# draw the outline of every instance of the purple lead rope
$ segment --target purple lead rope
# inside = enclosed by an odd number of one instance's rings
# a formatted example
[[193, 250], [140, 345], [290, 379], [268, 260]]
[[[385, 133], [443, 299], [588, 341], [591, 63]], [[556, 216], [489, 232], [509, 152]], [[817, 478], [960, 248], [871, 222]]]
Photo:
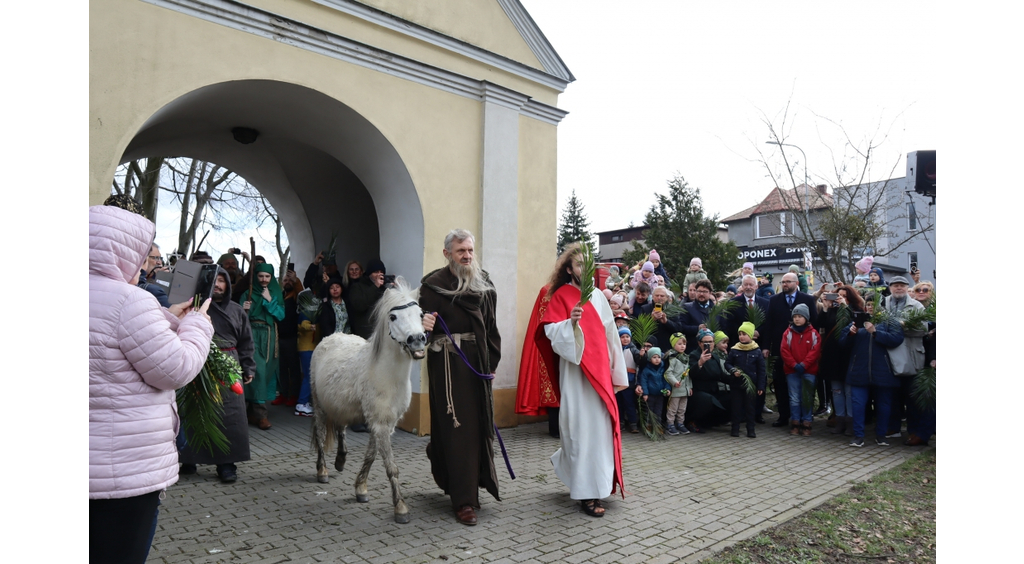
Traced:
[[[477, 371], [471, 364], [465, 354], [456, 343], [452, 334], [443, 319], [436, 311], [432, 313], [440, 324], [456, 352], [469, 369], [479, 378], [487, 380], [493, 380], [494, 375], [490, 374], [483, 374]], [[498, 439], [502, 455], [508, 471], [512, 480], [514, 480], [515, 476], [502, 438], [496, 424], [491, 423]]]

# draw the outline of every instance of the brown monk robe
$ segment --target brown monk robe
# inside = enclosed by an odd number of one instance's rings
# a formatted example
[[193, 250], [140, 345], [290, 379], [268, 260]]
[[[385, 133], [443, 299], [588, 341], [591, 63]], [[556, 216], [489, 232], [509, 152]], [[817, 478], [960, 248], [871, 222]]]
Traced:
[[[494, 436], [492, 383], [475, 375], [455, 352], [438, 321], [431, 334], [427, 357], [431, 427], [431, 439], [426, 449], [436, 484], [451, 498], [453, 508], [457, 510], [463, 506], [480, 507], [478, 488], [484, 488], [500, 501], [494, 463], [493, 442]], [[496, 294], [493, 288], [484, 294], [468, 292], [457, 296], [445, 295], [437, 290], [456, 290], [459, 280], [446, 266], [423, 277], [419, 302], [424, 312], [438, 313], [475, 369], [482, 374], [493, 374], [500, 359], [500, 338], [495, 321]]]

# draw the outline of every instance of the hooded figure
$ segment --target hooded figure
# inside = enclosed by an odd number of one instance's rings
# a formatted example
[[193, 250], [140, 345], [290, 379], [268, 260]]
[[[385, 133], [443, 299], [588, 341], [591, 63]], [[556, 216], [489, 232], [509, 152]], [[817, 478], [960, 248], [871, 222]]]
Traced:
[[[271, 425], [268, 418], [265, 403], [275, 398], [279, 361], [278, 336], [277, 322], [283, 320], [285, 315], [283, 291], [275, 279], [273, 265], [262, 263], [255, 266], [256, 277], [254, 281], [255, 287], [248, 289], [239, 299], [244, 304], [249, 303], [248, 316], [251, 327], [254, 349], [255, 373], [253, 381], [245, 387], [245, 398], [248, 403], [249, 422], [258, 426], [263, 430], [269, 429]], [[263, 273], [269, 274], [270, 279], [266, 287], [266, 296], [262, 291], [263, 287], [258, 278]]]
[[[186, 431], [186, 446], [178, 452], [183, 474], [194, 473], [196, 464], [216, 464], [218, 477], [225, 482], [234, 482], [236, 468], [234, 463], [250, 460], [249, 437], [246, 419], [244, 397], [231, 391], [229, 382], [223, 382], [220, 386], [223, 409], [221, 430], [229, 442], [229, 451], [225, 454], [214, 448], [212, 452], [208, 450], [195, 450]], [[226, 289], [221, 295], [214, 295], [209, 312], [214, 328], [214, 343], [221, 351], [237, 360], [241, 366], [243, 381], [255, 372], [255, 363], [253, 359], [253, 343], [248, 315], [239, 304], [231, 301], [231, 276], [224, 268], [218, 268], [217, 276], [225, 281]]]

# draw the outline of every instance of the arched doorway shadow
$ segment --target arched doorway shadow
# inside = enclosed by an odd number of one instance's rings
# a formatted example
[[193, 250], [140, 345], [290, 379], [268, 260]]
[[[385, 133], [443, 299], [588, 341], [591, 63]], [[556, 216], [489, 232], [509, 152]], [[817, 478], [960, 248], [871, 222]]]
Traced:
[[[404, 275], [415, 285], [423, 271], [424, 223], [420, 199], [405, 164], [395, 148], [372, 123], [342, 102], [304, 86], [269, 80], [239, 80], [205, 86], [180, 97], [160, 109], [145, 122], [123, 153], [120, 161], [159, 156], [187, 156], [218, 163], [238, 173], [264, 194], [284, 221], [296, 265], [307, 265], [319, 250], [324, 249], [336, 234], [338, 261], [354, 258], [363, 262], [379, 256], [392, 273]], [[248, 127], [260, 132], [255, 142], [246, 145], [233, 139], [232, 128]]]

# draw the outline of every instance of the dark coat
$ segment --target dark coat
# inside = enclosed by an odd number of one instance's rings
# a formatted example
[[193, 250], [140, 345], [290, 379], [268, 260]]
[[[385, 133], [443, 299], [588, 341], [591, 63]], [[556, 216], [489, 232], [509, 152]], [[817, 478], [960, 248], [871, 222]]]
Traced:
[[700, 391], [711, 393], [715, 396], [724, 390], [719, 383], [727, 385], [733, 382], [734, 377], [731, 373], [732, 366], [727, 362], [723, 363], [726, 359], [719, 356], [713, 351], [712, 358], [701, 367], [699, 363], [702, 352], [696, 348], [690, 355], [690, 376], [695, 392]]
[[898, 323], [885, 323], [877, 325], [873, 335], [863, 328], [859, 328], [855, 336], [850, 333], [851, 322], [840, 335], [840, 342], [850, 349], [850, 362], [846, 377], [846, 383], [852, 386], [874, 386], [886, 388], [898, 388], [901, 384], [900, 379], [892, 373], [886, 353], [887, 349], [898, 347], [903, 341], [903, 333]]
[[758, 391], [764, 391], [766, 387], [766, 361], [760, 349], [760, 348], [747, 351], [738, 349], [734, 347], [730, 349], [727, 357], [727, 361], [729, 365], [742, 371], [752, 378]]
[[849, 362], [849, 348], [840, 345], [840, 332], [845, 328], [837, 325], [837, 319], [840, 308], [834, 307], [818, 314], [817, 319], [820, 328], [819, 332], [822, 339], [822, 350], [819, 362], [819, 371], [818, 376], [836, 382], [844, 382]]
[[[730, 301], [738, 303], [739, 307], [735, 308], [731, 311], [723, 315], [722, 324], [723, 330], [729, 338], [732, 344], [738, 343], [738, 329], [740, 325], [748, 320], [748, 315], [746, 298], [742, 293], [730, 299]], [[769, 305], [769, 300], [765, 298], [760, 297], [755, 294], [753, 305], [765, 313], [765, 321], [762, 326], [757, 328], [759, 335], [765, 332], [767, 328], [767, 313]]]
[[[208, 310], [214, 329], [214, 343], [227, 350], [223, 352], [238, 360], [242, 368], [242, 376], [255, 374], [256, 366], [253, 357], [254, 350], [248, 314], [241, 305], [231, 300], [231, 286], [230, 277], [221, 269], [228, 279], [228, 287], [224, 298], [212, 302]], [[214, 452], [193, 449], [189, 444], [179, 452], [179, 462], [190, 464], [213, 464], [232, 463], [250, 460], [248, 426], [244, 396], [230, 391], [229, 383], [225, 382], [220, 388], [223, 403], [222, 424], [221, 428], [228, 440], [230, 446], [228, 453], [222, 453], [214, 448]], [[186, 442], [189, 434], [186, 427]]]
[[[319, 334], [324, 337], [334, 334], [337, 329], [337, 316], [330, 300], [326, 300], [321, 306], [316, 320], [314, 320], [319, 329]], [[351, 332], [351, 314], [349, 314], [348, 327], [348, 331], [343, 331], [347, 333]], [[342, 305], [346, 307], [343, 299]]]
[[383, 294], [386, 289], [386, 283], [378, 287], [370, 280], [368, 273], [351, 283], [348, 293], [349, 297], [348, 308], [352, 333], [368, 340], [373, 331], [372, 310]]
[[684, 313], [679, 315], [678, 322], [681, 327], [681, 331], [686, 335], [687, 340], [686, 353], [688, 354], [697, 349], [697, 340], [696, 336], [701, 324], [707, 324], [710, 312], [714, 304], [709, 300], [706, 308], [702, 308], [696, 301], [690, 302], [683, 305]]
[[[784, 332], [788, 329], [792, 319], [792, 309], [788, 304], [786, 294], [780, 293], [770, 297], [766, 322], [767, 327], [760, 331], [760, 340], [763, 348], [768, 348], [773, 356], [780, 356], [780, 343]], [[815, 298], [811, 295], [797, 291], [794, 300], [793, 307], [801, 303], [805, 304], [808, 308], [810, 317], [809, 321], [812, 326], [817, 326], [817, 311]]]
[[[683, 331], [682, 325], [680, 321], [681, 314], [676, 316], [667, 316], [665, 323], [656, 322], [657, 327], [654, 335], [657, 339], [659, 348], [666, 352], [671, 349], [670, 337], [674, 333]], [[641, 313], [653, 314], [654, 303], [650, 303], [643, 306]]]

